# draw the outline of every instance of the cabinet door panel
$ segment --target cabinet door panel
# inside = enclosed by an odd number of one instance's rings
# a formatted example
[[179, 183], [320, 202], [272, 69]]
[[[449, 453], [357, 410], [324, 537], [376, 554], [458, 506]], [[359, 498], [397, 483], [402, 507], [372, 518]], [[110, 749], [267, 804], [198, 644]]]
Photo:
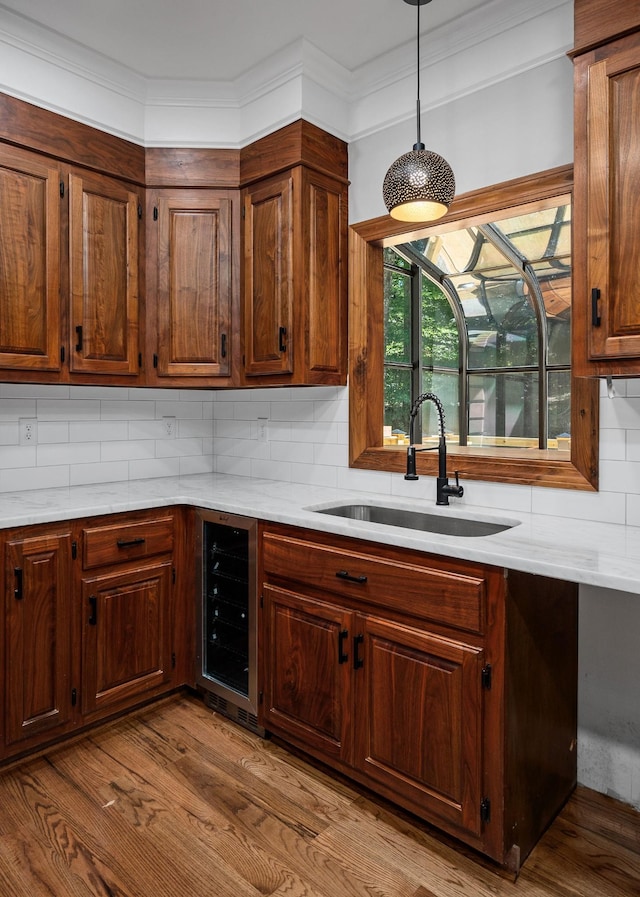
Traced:
[[346, 266], [342, 259], [346, 244], [347, 211], [346, 188], [336, 182], [315, 173], [305, 173], [305, 190], [307, 194], [308, 219], [304, 226], [309, 229], [308, 235], [303, 235], [303, 245], [309, 245], [308, 299], [309, 305], [309, 326], [306, 334], [310, 381], [321, 383], [328, 377], [327, 382], [337, 382], [330, 376], [340, 376], [346, 370], [346, 313], [347, 295]]
[[60, 367], [60, 191], [61, 174], [55, 167], [18, 150], [1, 149], [0, 157], [0, 367], [56, 372]]
[[5, 740], [8, 746], [22, 742], [34, 736], [64, 727], [71, 719], [71, 693], [70, 602], [71, 588], [70, 565], [71, 535], [66, 534], [37, 537], [6, 543], [6, 578], [5, 589], [6, 631], [5, 635], [6, 667]]
[[138, 356], [138, 195], [124, 185], [106, 178], [70, 174], [70, 279], [71, 301], [70, 336], [71, 345], [70, 365], [71, 371], [112, 374], [137, 374], [139, 369]]
[[[637, 251], [637, 237], [640, 219], [636, 197], [640, 188], [640, 156], [637, 150], [640, 139], [640, 40], [634, 36], [629, 47], [589, 65], [581, 59], [576, 62], [577, 79], [580, 84], [586, 67], [585, 88], [576, 93], [578, 127], [585, 128], [584, 137], [579, 133], [577, 138], [586, 140], [586, 191], [581, 190], [583, 170], [577, 146], [576, 187], [576, 301], [586, 308], [589, 358], [595, 361], [640, 358], [640, 305], [638, 287], [640, 280], [640, 255]], [[586, 196], [586, 232], [584, 242], [579, 229], [581, 221], [580, 204]], [[582, 284], [581, 269], [583, 246], [586, 250], [586, 283]]]
[[266, 633], [265, 644], [265, 676], [264, 725], [287, 733], [316, 749], [322, 750], [327, 757], [346, 760], [350, 752], [347, 734], [349, 730], [350, 674], [351, 657], [348, 644], [351, 633], [351, 614], [336, 607], [291, 592], [265, 585], [264, 590]]
[[82, 597], [83, 631], [83, 673], [82, 710], [85, 715], [101, 714], [110, 709], [127, 705], [148, 692], [163, 686], [171, 677], [170, 590], [171, 562], [118, 574], [108, 574], [83, 580]]
[[227, 376], [230, 370], [229, 355], [232, 277], [231, 266], [231, 226], [232, 202], [215, 191], [183, 192], [163, 194], [158, 201], [158, 361], [157, 372], [159, 376]]
[[292, 321], [293, 277], [293, 176], [287, 176], [246, 192], [244, 198], [244, 318], [243, 323], [244, 339], [245, 373], [249, 375], [291, 373], [293, 369]]
[[482, 650], [377, 619], [367, 619], [364, 625], [363, 667], [356, 674], [356, 700], [366, 724], [360, 727], [356, 763], [367, 775], [423, 808], [475, 834], [480, 834], [480, 813], [482, 760], [481, 737], [481, 690]]

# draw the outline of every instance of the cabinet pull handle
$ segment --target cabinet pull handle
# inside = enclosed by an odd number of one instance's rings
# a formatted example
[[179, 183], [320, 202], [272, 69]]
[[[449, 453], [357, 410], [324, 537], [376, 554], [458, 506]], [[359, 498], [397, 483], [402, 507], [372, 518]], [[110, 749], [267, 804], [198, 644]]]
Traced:
[[93, 626], [97, 625], [97, 600], [96, 596], [90, 596], [88, 600], [90, 607], [90, 615], [88, 620], [88, 624]]
[[225, 332], [221, 336], [221, 357], [226, 359], [227, 353], [227, 336]]
[[14, 569], [15, 583], [14, 596], [16, 600], [21, 600], [23, 597], [23, 572], [22, 568], [16, 567]]
[[78, 324], [75, 329], [77, 336], [77, 343], [75, 348], [76, 352], [83, 352], [83, 326]]
[[141, 537], [128, 540], [117, 539], [117, 548], [124, 548], [136, 546], [141, 545], [145, 543], [145, 538]]
[[338, 663], [342, 664], [348, 661], [348, 654], [343, 651], [343, 647], [345, 642], [348, 637], [348, 630], [343, 630], [339, 632], [338, 639]]
[[601, 294], [599, 288], [592, 288], [591, 293], [592, 321], [592, 326], [597, 327], [601, 326], [601, 318], [599, 312], [599, 302]]
[[279, 351], [283, 354], [286, 350], [286, 343], [285, 341], [287, 333], [287, 328], [281, 326], [279, 329]]
[[347, 581], [356, 583], [363, 584], [367, 582], [367, 576], [362, 574], [357, 576], [350, 575], [347, 570], [342, 570], [335, 573], [336, 577]]
[[364, 665], [364, 661], [359, 655], [359, 649], [360, 645], [364, 642], [364, 635], [360, 634], [361, 635], [354, 636], [353, 643], [353, 668], [356, 670], [362, 668]]

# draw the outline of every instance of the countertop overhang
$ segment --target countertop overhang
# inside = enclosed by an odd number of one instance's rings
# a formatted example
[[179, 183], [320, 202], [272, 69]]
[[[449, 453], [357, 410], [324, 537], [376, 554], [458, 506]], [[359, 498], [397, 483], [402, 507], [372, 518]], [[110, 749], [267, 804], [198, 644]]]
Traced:
[[[137, 510], [183, 505], [221, 511], [441, 555], [478, 562], [574, 582], [640, 594], [640, 528], [534, 514], [506, 512], [467, 504], [436, 509], [431, 503], [363, 492], [212, 473], [175, 477], [0, 494], [0, 528], [4, 529]], [[412, 530], [317, 513], [310, 508], [346, 503], [383, 504], [452, 515], [477, 516], [484, 519], [517, 520], [519, 525], [498, 534], [479, 537], [461, 537]]]

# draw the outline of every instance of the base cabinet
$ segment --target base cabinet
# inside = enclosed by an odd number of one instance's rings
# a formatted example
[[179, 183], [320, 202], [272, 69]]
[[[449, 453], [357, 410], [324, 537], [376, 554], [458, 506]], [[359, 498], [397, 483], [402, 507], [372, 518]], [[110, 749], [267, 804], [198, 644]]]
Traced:
[[164, 510], [160, 512], [140, 512], [72, 522], [66, 527], [44, 526], [27, 527], [6, 533], [2, 555], [4, 570], [4, 629], [0, 644], [0, 656], [4, 682], [0, 757], [10, 757], [32, 750], [79, 728], [126, 709], [184, 683], [176, 672], [176, 656], [180, 658], [179, 670], [184, 670], [187, 664], [183, 655], [191, 655], [186, 644], [178, 643], [188, 630], [177, 620], [174, 565], [181, 552], [180, 513]]
[[8, 749], [24, 749], [40, 739], [64, 732], [71, 725], [73, 712], [71, 685], [72, 673], [71, 628], [71, 549], [72, 537], [70, 531], [46, 529], [31, 537], [11, 539], [5, 543], [5, 654], [4, 739]]
[[261, 659], [263, 694], [259, 722], [271, 732], [516, 871], [576, 784], [577, 588], [571, 584], [359, 541], [274, 525], [263, 528], [260, 572], [262, 588]]

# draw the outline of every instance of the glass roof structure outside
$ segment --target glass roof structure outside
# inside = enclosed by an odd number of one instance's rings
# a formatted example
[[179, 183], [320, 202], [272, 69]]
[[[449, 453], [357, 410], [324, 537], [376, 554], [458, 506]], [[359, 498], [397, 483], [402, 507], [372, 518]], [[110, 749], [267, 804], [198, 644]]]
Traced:
[[[571, 278], [571, 197], [557, 197], [546, 206], [539, 205], [512, 217], [441, 233], [433, 232], [423, 238], [395, 246], [392, 250], [438, 285], [447, 298], [457, 325], [460, 343], [460, 409], [467, 407], [469, 377], [519, 372], [537, 379], [538, 427], [539, 448], [547, 448], [548, 432], [547, 404], [550, 375], [570, 368]], [[460, 445], [467, 444], [467, 414], [460, 414]]]

